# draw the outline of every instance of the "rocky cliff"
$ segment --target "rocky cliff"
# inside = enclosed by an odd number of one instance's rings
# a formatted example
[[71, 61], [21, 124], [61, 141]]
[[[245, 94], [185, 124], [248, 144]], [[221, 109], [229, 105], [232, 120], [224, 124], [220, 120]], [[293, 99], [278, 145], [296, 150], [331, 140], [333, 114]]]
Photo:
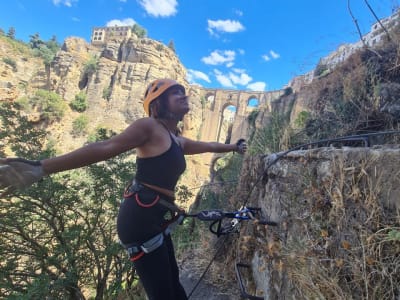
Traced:
[[275, 155], [249, 158], [243, 171], [240, 188], [242, 194], [250, 197], [248, 205], [261, 207], [265, 218], [278, 222], [277, 227], [248, 222], [241, 230], [241, 237], [234, 248], [241, 250], [235, 262], [249, 265], [254, 275], [244, 277], [248, 293], [269, 299], [353, 299], [357, 298], [372, 299], [397, 299], [400, 295], [399, 257], [400, 245], [399, 214], [400, 208], [398, 166], [400, 162], [399, 146], [379, 146], [372, 148], [322, 148], [311, 150], [295, 151], [279, 158]]
[[[109, 42], [103, 46], [96, 47], [77, 37], [71, 37], [66, 39], [49, 67], [46, 68], [42, 60], [34, 56], [28, 47], [22, 43], [0, 36], [0, 55], [3, 59], [0, 63], [0, 101], [15, 101], [24, 97], [31, 96], [39, 89], [52, 91], [60, 95], [66, 104], [70, 104], [78, 94], [82, 93], [86, 94], [88, 105], [86, 112], [80, 113], [68, 108], [61, 121], [47, 124], [50, 133], [50, 139], [55, 143], [59, 153], [75, 149], [87, 141], [87, 135], [101, 127], [120, 132], [133, 121], [144, 116], [142, 102], [145, 89], [151, 81], [157, 78], [172, 78], [182, 83], [189, 89], [186, 79], [186, 71], [173, 50], [158, 42], [147, 38], [140, 39], [135, 36], [122, 42]], [[191, 112], [185, 119], [182, 125], [184, 135], [189, 137], [196, 138], [201, 124], [201, 104], [200, 99], [196, 97], [196, 87], [190, 87], [190, 92], [193, 97], [191, 104]], [[191, 175], [183, 179], [183, 184], [190, 186], [199, 186], [208, 176], [209, 167], [208, 163], [195, 156], [188, 159], [189, 167], [194, 164]], [[88, 120], [86, 134], [73, 134], [73, 121], [83, 114]], [[87, 71], [87, 65], [94, 62], [95, 70]]]

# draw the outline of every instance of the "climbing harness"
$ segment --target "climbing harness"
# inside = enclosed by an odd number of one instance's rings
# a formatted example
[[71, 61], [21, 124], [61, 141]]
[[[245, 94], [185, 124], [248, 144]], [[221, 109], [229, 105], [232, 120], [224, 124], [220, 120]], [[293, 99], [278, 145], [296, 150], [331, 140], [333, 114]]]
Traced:
[[148, 204], [142, 203], [139, 197], [138, 192], [145, 189], [150, 189], [138, 182], [134, 181], [124, 190], [124, 199], [127, 199], [133, 197], [139, 206], [147, 208], [156, 205], [161, 205], [165, 207], [171, 212], [172, 218], [164, 223], [164, 230], [158, 234], [146, 241], [141, 243], [135, 243], [125, 244], [120, 241], [120, 244], [127, 250], [129, 259], [133, 262], [139, 259], [144, 255], [152, 252], [159, 248], [163, 243], [164, 237], [170, 234], [175, 229], [178, 224], [182, 224], [183, 220], [185, 216], [184, 212], [177, 206], [173, 203], [166, 200], [162, 198], [157, 194], [154, 199], [152, 203]]

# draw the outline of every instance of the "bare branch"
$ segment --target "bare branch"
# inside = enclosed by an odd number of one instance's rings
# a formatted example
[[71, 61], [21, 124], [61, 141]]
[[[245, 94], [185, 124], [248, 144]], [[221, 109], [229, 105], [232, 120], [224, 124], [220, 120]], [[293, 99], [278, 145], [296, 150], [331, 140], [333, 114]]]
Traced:
[[364, 1], [371, 12], [372, 13], [379, 24], [385, 32], [387, 34], [389, 41], [392, 41], [392, 39], [389, 32], [388, 31], [382, 23], [370, 5], [367, 0], [364, 0]]

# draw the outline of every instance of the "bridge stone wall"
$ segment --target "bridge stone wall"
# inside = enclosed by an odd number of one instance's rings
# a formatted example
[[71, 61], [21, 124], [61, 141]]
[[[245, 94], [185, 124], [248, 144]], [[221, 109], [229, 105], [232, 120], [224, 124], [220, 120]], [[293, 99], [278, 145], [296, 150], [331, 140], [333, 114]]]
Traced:
[[[210, 89], [200, 88], [198, 91], [200, 97], [205, 103], [206, 109], [203, 110], [203, 120], [200, 135], [200, 139], [204, 141], [216, 141], [220, 139], [224, 110], [231, 105], [236, 108], [236, 112], [233, 121], [230, 141], [233, 142], [241, 138], [249, 139], [249, 134], [247, 118], [251, 111], [258, 108], [271, 113], [271, 106], [273, 101], [281, 96], [284, 92], [284, 90], [271, 91], [267, 92], [259, 92], [232, 90]], [[257, 99], [258, 103], [257, 107], [250, 107], [248, 102], [252, 99]]]

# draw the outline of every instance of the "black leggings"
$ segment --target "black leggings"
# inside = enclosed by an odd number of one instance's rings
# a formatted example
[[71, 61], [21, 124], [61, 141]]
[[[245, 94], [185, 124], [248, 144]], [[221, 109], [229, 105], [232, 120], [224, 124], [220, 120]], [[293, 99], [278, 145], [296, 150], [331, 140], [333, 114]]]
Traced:
[[133, 263], [134, 265], [143, 285], [149, 300], [184, 300], [188, 299], [184, 289], [180, 283], [179, 278], [179, 271], [174, 252], [172, 241], [170, 235], [166, 235], [164, 242], [161, 247], [150, 253], [145, 255]]
[[[149, 299], [150, 300], [183, 300], [187, 299], [186, 293], [179, 281], [179, 271], [176, 260], [172, 241], [170, 235], [166, 235], [162, 245], [151, 253], [145, 254], [134, 262], [135, 267]], [[117, 229], [119, 237], [122, 243], [129, 244], [137, 242], [139, 245], [163, 231], [164, 217], [168, 209], [154, 202], [158, 194], [151, 190], [145, 189], [141, 189], [125, 198], [120, 207], [117, 222]]]

